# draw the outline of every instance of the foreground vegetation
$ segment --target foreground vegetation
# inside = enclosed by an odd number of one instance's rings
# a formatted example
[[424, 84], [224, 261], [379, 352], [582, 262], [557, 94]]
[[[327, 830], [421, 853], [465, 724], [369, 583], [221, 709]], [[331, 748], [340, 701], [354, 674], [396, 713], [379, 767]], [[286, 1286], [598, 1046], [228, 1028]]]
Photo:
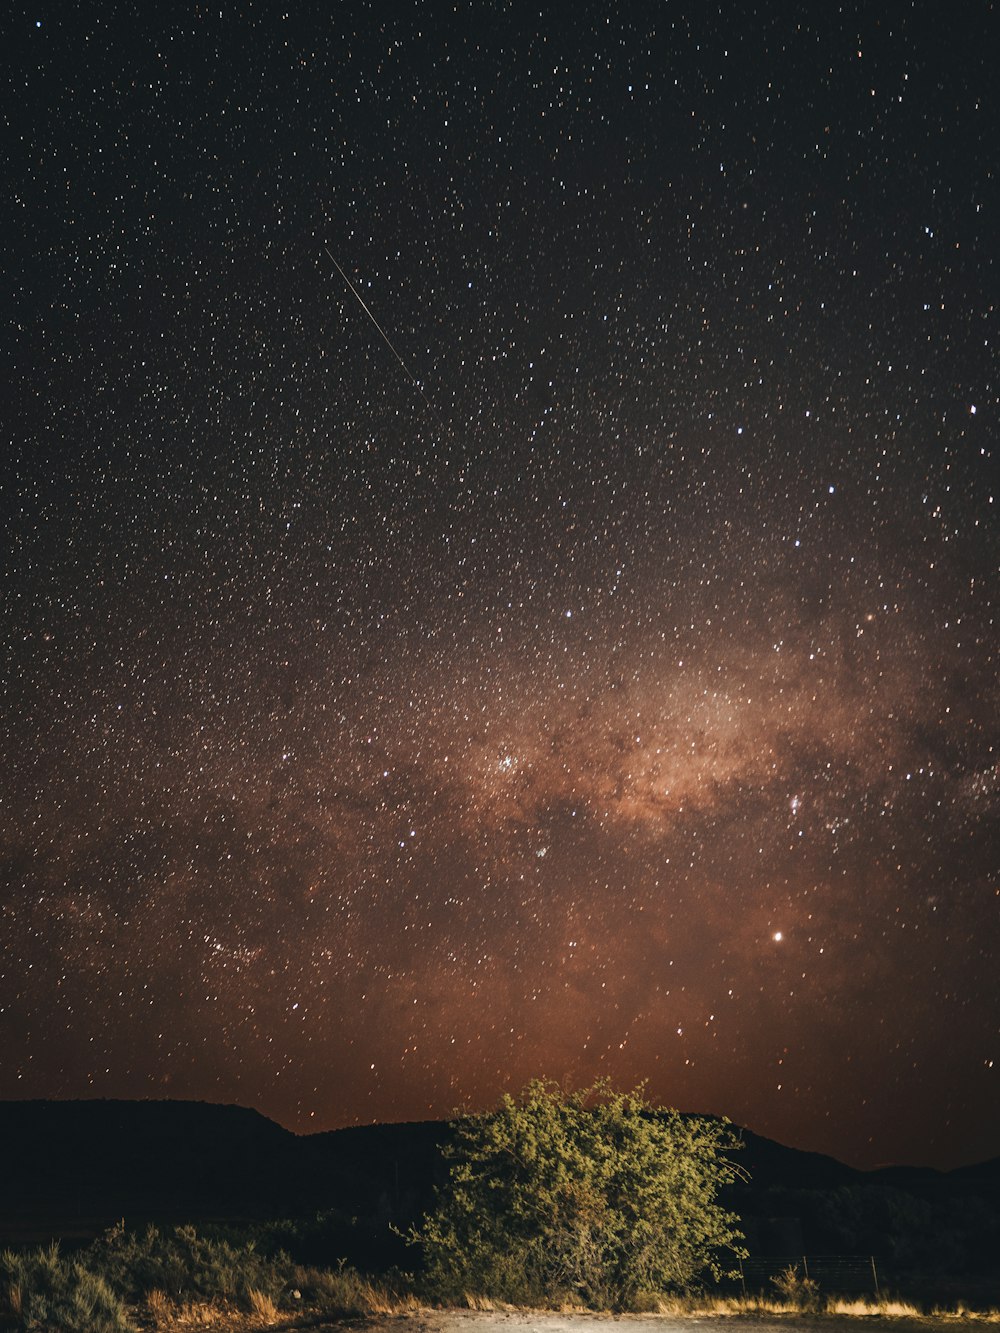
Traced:
[[467, 1290], [517, 1305], [537, 1305], [555, 1296], [602, 1308], [630, 1308], [644, 1292], [684, 1291], [704, 1281], [736, 1276], [735, 1262], [747, 1256], [737, 1217], [719, 1204], [720, 1190], [740, 1176], [729, 1156], [740, 1147], [727, 1122], [688, 1117], [649, 1106], [640, 1089], [622, 1094], [603, 1082], [571, 1094], [548, 1082], [535, 1079], [518, 1097], [504, 1096], [495, 1112], [464, 1117], [455, 1123], [455, 1138], [443, 1151], [450, 1170], [428, 1218], [408, 1236], [418, 1250], [428, 1290], [441, 1300], [453, 1300]]
[[[431, 1304], [486, 1311], [516, 1308], [475, 1290], [455, 1293], [448, 1299], [435, 1298], [426, 1282], [400, 1273], [375, 1281], [342, 1264], [330, 1269], [300, 1264], [274, 1242], [279, 1235], [295, 1241], [299, 1230], [285, 1222], [252, 1235], [220, 1232], [205, 1235], [190, 1227], [129, 1232], [119, 1226], [75, 1255], [62, 1254], [56, 1245], [17, 1254], [8, 1251], [0, 1256], [0, 1328], [28, 1333], [140, 1333], [144, 1330], [249, 1329], [406, 1314]], [[724, 1297], [701, 1293], [664, 1293], [641, 1291], [614, 1306], [615, 1312], [676, 1317], [776, 1317], [800, 1315], [954, 1320], [974, 1318], [1000, 1324], [1000, 1311], [927, 1308], [891, 1299], [877, 1302], [827, 1297], [789, 1272], [774, 1282], [774, 1296]], [[530, 1308], [571, 1313], [604, 1308], [563, 1290], [533, 1301]]]
[[273, 1248], [274, 1233], [295, 1235], [294, 1226], [284, 1223], [253, 1236], [217, 1231], [215, 1235], [197, 1232], [192, 1226], [164, 1232], [152, 1227], [137, 1233], [118, 1227], [74, 1255], [63, 1255], [56, 1244], [20, 1254], [8, 1251], [0, 1255], [0, 1328], [48, 1333], [128, 1333], [142, 1327], [168, 1328], [184, 1324], [208, 1324], [213, 1316], [244, 1314], [261, 1326], [301, 1313], [330, 1318], [368, 1316], [417, 1308], [411, 1280], [370, 1280], [344, 1265], [328, 1270], [296, 1263], [285, 1250]]
[[[636, 1091], [621, 1094], [603, 1083], [575, 1094], [538, 1080], [487, 1114], [462, 1116], [444, 1150], [446, 1172], [424, 1221], [404, 1235], [394, 1232], [400, 1260], [412, 1259], [415, 1274], [394, 1270], [372, 1279], [344, 1262], [329, 1266], [345, 1237], [345, 1218], [334, 1211], [303, 1222], [279, 1221], [255, 1226], [126, 1230], [123, 1223], [83, 1248], [66, 1254], [56, 1245], [0, 1255], [0, 1333], [143, 1333], [147, 1330], [283, 1328], [409, 1312], [432, 1305], [439, 1309], [597, 1311], [671, 1316], [966, 1317], [972, 1311], [928, 1309], [895, 1301], [846, 1301], [822, 1292], [805, 1267], [793, 1263], [771, 1280], [769, 1295], [733, 1297], [705, 1294], [725, 1280], [744, 1282], [739, 1219], [718, 1202], [721, 1189], [742, 1177], [730, 1154], [737, 1145], [727, 1124], [655, 1109]], [[973, 1317], [1000, 1322], [1000, 1312], [983, 1311]]]

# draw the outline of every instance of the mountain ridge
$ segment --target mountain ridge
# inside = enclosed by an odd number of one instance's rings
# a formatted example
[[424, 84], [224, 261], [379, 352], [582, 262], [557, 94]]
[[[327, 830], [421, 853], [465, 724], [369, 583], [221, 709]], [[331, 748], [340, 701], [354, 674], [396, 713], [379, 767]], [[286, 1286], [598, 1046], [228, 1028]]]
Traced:
[[[433, 1187], [445, 1178], [440, 1149], [450, 1134], [448, 1121], [393, 1122], [297, 1134], [251, 1108], [231, 1104], [163, 1099], [91, 1099], [71, 1100], [16, 1100], [0, 1102], [0, 1135], [8, 1151], [0, 1214], [0, 1244], [28, 1237], [89, 1235], [124, 1217], [131, 1223], [263, 1219], [333, 1212], [343, 1217], [345, 1228], [373, 1235], [393, 1223], [405, 1229], [433, 1201]], [[801, 1218], [841, 1192], [888, 1203], [894, 1195], [910, 1195], [924, 1207], [950, 1208], [970, 1197], [1000, 1217], [1000, 1158], [946, 1172], [901, 1166], [861, 1170], [827, 1155], [793, 1148], [734, 1125], [744, 1146], [737, 1159], [751, 1180], [729, 1188], [734, 1208], [755, 1227], [756, 1238], [780, 1234], [782, 1253], [804, 1244]]]

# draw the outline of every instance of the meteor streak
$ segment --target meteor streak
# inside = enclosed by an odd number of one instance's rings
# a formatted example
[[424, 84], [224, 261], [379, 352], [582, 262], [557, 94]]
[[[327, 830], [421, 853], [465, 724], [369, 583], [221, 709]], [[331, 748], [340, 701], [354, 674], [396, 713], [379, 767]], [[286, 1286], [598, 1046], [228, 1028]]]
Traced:
[[324, 249], [342, 278], [348, 286], [402, 367], [411, 382], [420, 394], [427, 406], [431, 406], [419, 383], [413, 375], [384, 330], [380, 325], [356, 288], [333, 255], [328, 246], [324, 245]]

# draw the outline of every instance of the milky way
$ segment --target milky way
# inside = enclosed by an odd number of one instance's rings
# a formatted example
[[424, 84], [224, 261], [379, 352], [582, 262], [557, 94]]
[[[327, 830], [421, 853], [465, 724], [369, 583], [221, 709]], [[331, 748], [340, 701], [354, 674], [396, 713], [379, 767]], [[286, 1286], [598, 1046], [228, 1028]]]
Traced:
[[[891, 1160], [950, 1165], [1000, 1153], [1000, 937], [996, 461], [997, 184], [990, 6], [965, 6], [939, 28], [919, 11], [781, 4], [725, 22], [702, 6], [502, 8], [430, 5], [408, 14], [163, 5], [142, 21], [104, 9], [23, 11], [7, 87], [15, 96], [4, 166], [15, 217], [2, 515], [5, 526], [0, 1014], [0, 1097], [190, 1097], [250, 1104], [297, 1130], [444, 1115], [542, 1074], [580, 1084], [599, 1076], [865, 1166]], [[339, 264], [392, 342], [383, 342], [334, 266]]]

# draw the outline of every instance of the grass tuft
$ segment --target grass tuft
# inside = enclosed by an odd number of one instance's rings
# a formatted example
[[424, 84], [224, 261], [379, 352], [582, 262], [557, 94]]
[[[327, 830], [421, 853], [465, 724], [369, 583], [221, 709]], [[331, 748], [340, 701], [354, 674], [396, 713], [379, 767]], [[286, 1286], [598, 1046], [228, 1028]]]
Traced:
[[278, 1309], [272, 1297], [264, 1292], [251, 1288], [248, 1292], [248, 1299], [253, 1315], [269, 1324], [275, 1322], [278, 1316]]
[[154, 1287], [146, 1295], [146, 1306], [147, 1312], [155, 1327], [163, 1327], [168, 1325], [172, 1318], [174, 1310], [174, 1304], [163, 1290]]
[[871, 1301], [864, 1299], [828, 1298], [824, 1307], [825, 1313], [841, 1316], [862, 1317], [918, 1318], [922, 1317], [922, 1312], [916, 1305], [898, 1300]]
[[10, 1312], [16, 1317], [20, 1317], [23, 1311], [23, 1289], [21, 1283], [17, 1281], [11, 1281], [8, 1286], [8, 1290], [7, 1299]]
[[375, 1282], [363, 1276], [353, 1269], [341, 1264], [334, 1270], [294, 1265], [291, 1272], [291, 1285], [300, 1292], [302, 1304], [327, 1315], [346, 1317], [399, 1314], [418, 1309], [419, 1304], [408, 1283], [397, 1286], [389, 1282]]

